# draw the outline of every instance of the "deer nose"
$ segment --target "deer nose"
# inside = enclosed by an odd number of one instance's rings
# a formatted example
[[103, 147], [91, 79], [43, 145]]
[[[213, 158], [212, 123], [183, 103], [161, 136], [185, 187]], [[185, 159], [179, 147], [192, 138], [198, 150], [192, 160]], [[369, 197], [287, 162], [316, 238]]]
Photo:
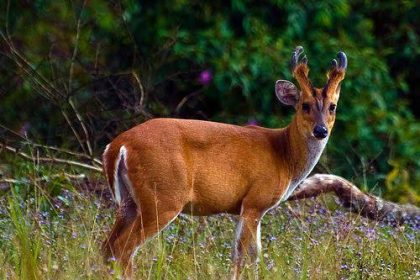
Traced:
[[328, 133], [328, 129], [323, 125], [316, 125], [314, 128], [313, 133], [315, 137], [319, 139], [323, 139], [323, 138], [327, 137]]

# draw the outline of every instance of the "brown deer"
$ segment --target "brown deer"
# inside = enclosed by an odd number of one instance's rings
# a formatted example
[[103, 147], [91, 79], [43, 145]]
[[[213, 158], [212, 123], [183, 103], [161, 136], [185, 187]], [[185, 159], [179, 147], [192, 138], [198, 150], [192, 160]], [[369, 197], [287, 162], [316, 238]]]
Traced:
[[173, 119], [152, 119], [117, 136], [107, 147], [103, 155], [104, 171], [118, 207], [115, 223], [103, 246], [106, 258], [114, 257], [118, 261], [127, 277], [131, 276], [132, 257], [137, 248], [167, 226], [181, 213], [200, 216], [205, 216], [220, 213], [239, 215], [235, 246], [233, 254], [233, 279], [239, 279], [245, 260], [256, 261], [261, 248], [260, 235], [260, 222], [265, 213], [287, 199], [302, 180], [306, 178], [318, 161], [328, 139], [334, 123], [341, 82], [344, 78], [347, 65], [347, 57], [343, 52], [339, 52], [333, 61], [326, 85], [322, 88], [314, 88], [308, 77], [307, 57], [303, 53], [303, 48], [298, 46], [292, 54], [291, 65], [293, 75], [300, 87], [300, 91], [291, 81], [278, 80], [275, 85], [276, 96], [283, 104], [295, 106], [296, 113], [291, 123], [286, 128], [272, 129], [255, 126], [240, 126], [206, 121]]

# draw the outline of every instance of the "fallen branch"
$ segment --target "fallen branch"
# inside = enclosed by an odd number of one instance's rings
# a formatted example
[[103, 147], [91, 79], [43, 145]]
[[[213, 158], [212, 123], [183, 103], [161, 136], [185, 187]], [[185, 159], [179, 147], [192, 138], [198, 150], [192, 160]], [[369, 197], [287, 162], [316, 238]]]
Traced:
[[52, 146], [43, 145], [30, 142], [29, 145], [33, 147], [40, 148], [45, 148], [43, 149], [55, 151], [60, 153], [64, 153], [69, 155], [90, 160], [99, 165], [102, 166], [102, 161], [101, 161], [98, 159], [90, 156], [86, 154], [80, 153], [65, 149]]
[[343, 207], [347, 208], [352, 212], [356, 213], [373, 220], [382, 221], [397, 225], [400, 225], [406, 222], [414, 222], [420, 220], [420, 209], [412, 205], [407, 204], [403, 205], [387, 201], [372, 195], [364, 193], [358, 189], [355, 185], [341, 177], [335, 175], [325, 174], [315, 174], [302, 182], [299, 187], [288, 200], [289, 201], [304, 199], [318, 196], [324, 193], [334, 192], [338, 198]]
[[5, 191], [10, 189], [10, 185], [13, 184], [28, 184], [38, 182], [48, 182], [52, 180], [53, 179], [60, 178], [64, 178], [70, 181], [78, 181], [86, 179], [88, 177], [84, 174], [70, 174], [66, 173], [61, 173], [55, 174], [48, 176], [44, 176], [37, 178], [33, 179], [25, 178], [18, 179], [10, 178], [4, 178], [0, 179], [0, 191]]
[[55, 163], [64, 164], [72, 166], [82, 167], [83, 168], [88, 169], [99, 172], [102, 172], [102, 168], [95, 166], [76, 161], [59, 158], [57, 158], [53, 156], [47, 157], [35, 157], [31, 155], [24, 152], [20, 151], [16, 148], [9, 146], [5, 144], [0, 144], [0, 147], [4, 148], [5, 150], [13, 153], [27, 160], [29, 160], [35, 162], [44, 162]]

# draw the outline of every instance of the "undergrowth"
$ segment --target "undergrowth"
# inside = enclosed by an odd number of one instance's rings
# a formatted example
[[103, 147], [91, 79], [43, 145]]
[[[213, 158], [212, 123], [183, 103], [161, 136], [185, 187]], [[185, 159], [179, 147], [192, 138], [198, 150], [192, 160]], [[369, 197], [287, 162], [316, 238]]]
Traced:
[[[265, 216], [262, 223], [262, 241], [263, 247], [259, 265], [259, 279], [418, 279], [420, 272], [419, 220], [411, 226], [397, 228], [367, 220], [356, 215], [344, 212], [330, 196], [317, 199], [283, 204]], [[60, 181], [62, 188], [59, 192], [42, 184], [15, 184], [0, 196], [0, 279], [120, 279], [121, 275], [117, 266], [109, 267], [104, 265], [99, 248], [114, 220], [114, 207], [109, 196], [100, 195], [95, 189], [95, 182], [71, 184], [65, 181]], [[190, 216], [181, 216], [160, 234], [148, 242], [139, 250], [135, 260], [135, 279], [229, 279], [231, 263], [230, 256], [232, 250], [235, 228], [235, 218], [228, 215], [218, 215], [206, 218], [205, 222]], [[248, 268], [244, 271], [244, 279], [255, 279], [255, 270]]]

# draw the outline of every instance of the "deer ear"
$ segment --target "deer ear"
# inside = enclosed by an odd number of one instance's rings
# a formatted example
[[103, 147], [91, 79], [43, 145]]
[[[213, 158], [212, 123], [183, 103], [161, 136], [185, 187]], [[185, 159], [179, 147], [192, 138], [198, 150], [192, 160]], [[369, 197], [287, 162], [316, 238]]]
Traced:
[[275, 86], [275, 92], [277, 97], [283, 104], [295, 106], [299, 99], [299, 92], [296, 86], [292, 83], [288, 81], [284, 80], [277, 80]]

